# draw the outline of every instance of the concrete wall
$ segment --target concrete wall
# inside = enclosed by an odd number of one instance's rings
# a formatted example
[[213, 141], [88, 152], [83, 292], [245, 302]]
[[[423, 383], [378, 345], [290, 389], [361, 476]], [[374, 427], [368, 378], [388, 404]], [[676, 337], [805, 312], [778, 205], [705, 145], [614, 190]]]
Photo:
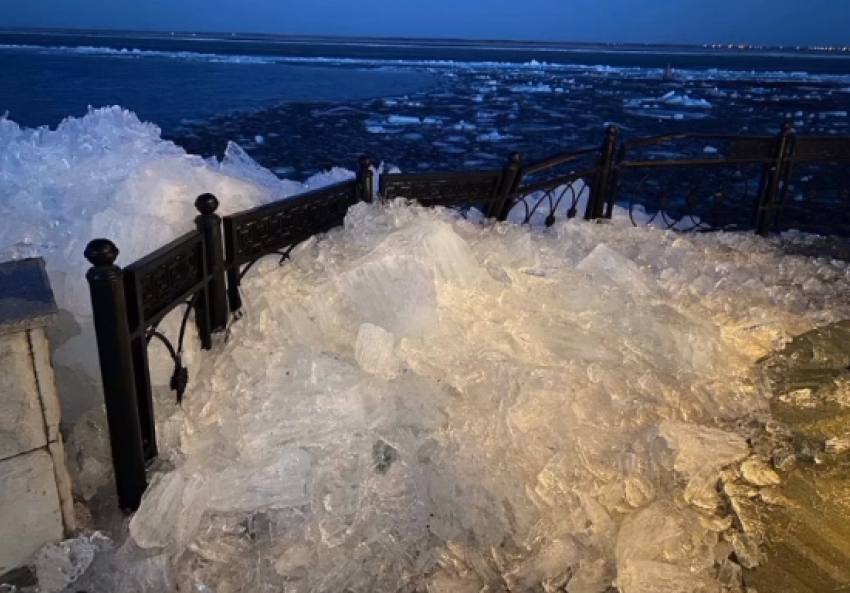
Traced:
[[55, 316], [55, 306], [41, 259], [0, 264], [0, 575], [25, 564], [42, 545], [61, 540], [74, 529], [73, 506], [69, 477], [64, 461], [64, 450], [59, 427], [61, 414], [45, 328]]

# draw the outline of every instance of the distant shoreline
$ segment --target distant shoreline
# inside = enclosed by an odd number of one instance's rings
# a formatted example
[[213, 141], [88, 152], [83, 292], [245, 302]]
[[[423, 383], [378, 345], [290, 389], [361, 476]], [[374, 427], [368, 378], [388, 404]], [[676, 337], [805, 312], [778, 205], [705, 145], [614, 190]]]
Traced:
[[716, 55], [725, 57], [782, 56], [823, 59], [850, 59], [850, 51], [828, 51], [802, 47], [755, 45], [728, 45], [721, 47], [709, 44], [683, 44], [543, 41], [531, 40], [442, 38], [308, 35], [196, 31], [151, 31], [108, 29], [62, 29], [0, 28], [0, 36], [34, 36], [90, 39], [94, 38], [111, 39], [118, 37], [137, 40], [193, 42], [209, 42], [243, 44], [258, 43], [277, 45], [318, 45], [342, 47], [424, 48], [448, 50], [469, 49], [480, 51], [516, 51], [539, 52], [659, 55], [673, 53], [677, 55]]

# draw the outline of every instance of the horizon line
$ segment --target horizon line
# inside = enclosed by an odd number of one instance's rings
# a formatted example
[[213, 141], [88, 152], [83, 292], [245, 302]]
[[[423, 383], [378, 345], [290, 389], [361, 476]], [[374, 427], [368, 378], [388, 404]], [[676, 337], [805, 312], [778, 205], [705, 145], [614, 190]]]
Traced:
[[129, 29], [105, 27], [88, 28], [70, 27], [30, 27], [20, 26], [8, 27], [0, 26], [0, 33], [13, 34], [39, 33], [52, 34], [118, 33], [172, 35], [193, 35], [204, 34], [247, 38], [251, 37], [330, 40], [434, 41], [469, 43], [501, 43], [541, 45], [551, 45], [556, 44], [578, 46], [667, 47], [727, 49], [738, 50], [783, 49], [827, 50], [831, 47], [838, 49], [849, 46], [832, 44], [814, 45], [781, 45], [720, 41], [707, 43], [663, 42], [577, 41], [542, 39], [535, 40], [515, 38], [455, 37], [403, 36], [371, 35], [290, 33], [278, 33], [239, 31], [228, 31], [205, 29], [191, 30], [163, 28], [159, 29]]

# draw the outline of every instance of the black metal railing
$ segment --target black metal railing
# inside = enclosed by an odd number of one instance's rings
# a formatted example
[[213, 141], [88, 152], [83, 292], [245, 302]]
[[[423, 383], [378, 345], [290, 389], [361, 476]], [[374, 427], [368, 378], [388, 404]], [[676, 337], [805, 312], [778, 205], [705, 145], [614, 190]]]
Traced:
[[[675, 134], [630, 140], [617, 146], [617, 129], [609, 126], [599, 146], [573, 150], [523, 166], [520, 154], [512, 153], [501, 170], [381, 175], [378, 195], [381, 200], [404, 198], [426, 205], [453, 208], [465, 213], [474, 208], [487, 218], [553, 225], [559, 216], [575, 218], [583, 206], [585, 220], [611, 219], [617, 203], [626, 204], [633, 224], [651, 223], [682, 230], [729, 228], [752, 229], [762, 235], [792, 227], [810, 231], [850, 233], [850, 137], [796, 137], [787, 123], [777, 136], [737, 136], [702, 134]], [[217, 197], [206, 193], [196, 200], [195, 230], [125, 268], [117, 267], [118, 248], [105, 238], [91, 241], [84, 254], [93, 266], [88, 273], [117, 490], [121, 507], [129, 512], [138, 508], [146, 484], [146, 465], [157, 456], [156, 432], [147, 348], [152, 339], [163, 342], [175, 364], [170, 386], [182, 400], [189, 377], [182, 359], [184, 341], [191, 313], [203, 349], [211, 349], [213, 333], [223, 331], [242, 310], [241, 280], [258, 260], [273, 254], [285, 261], [295, 245], [342, 224], [351, 205], [375, 199], [370, 158], [363, 156], [354, 179], [220, 218]], [[179, 306], [186, 306], [175, 343], [158, 328], [163, 318]]]
[[640, 220], [682, 230], [715, 228], [757, 228], [764, 231], [765, 215], [773, 201], [767, 198], [775, 192], [776, 172], [781, 169], [780, 156], [785, 150], [785, 132], [779, 137], [742, 137], [707, 134], [687, 134], [665, 135], [628, 141], [620, 147], [613, 171], [615, 191], [610, 196], [607, 211], [611, 211], [618, 196], [628, 204], [629, 215], [634, 224], [639, 224], [637, 213], [643, 215]]
[[307, 239], [342, 224], [349, 207], [360, 200], [360, 180], [350, 180], [223, 218], [226, 256], [224, 267], [227, 271], [228, 294], [231, 312], [236, 313], [243, 307], [239, 290], [242, 278], [257, 261], [269, 255], [279, 255], [282, 262], [287, 259], [292, 248]]
[[[114, 265], [120, 252], [111, 241], [100, 239], [90, 242], [84, 254], [93, 266], [87, 274], [90, 288], [116, 484], [121, 508], [129, 510], [137, 509], [146, 486], [146, 464], [158, 455], [152, 390], [147, 349], [151, 340], [156, 339], [165, 344], [176, 365], [170, 384], [181, 400], [188, 381], [188, 374], [182, 363], [182, 350], [189, 314], [194, 310], [196, 327], [203, 349], [211, 349], [213, 321], [221, 312], [213, 311], [211, 295], [215, 270], [207, 261], [207, 241], [202, 233], [194, 230], [124, 269]], [[176, 346], [157, 328], [166, 315], [181, 305], [186, 306]]]

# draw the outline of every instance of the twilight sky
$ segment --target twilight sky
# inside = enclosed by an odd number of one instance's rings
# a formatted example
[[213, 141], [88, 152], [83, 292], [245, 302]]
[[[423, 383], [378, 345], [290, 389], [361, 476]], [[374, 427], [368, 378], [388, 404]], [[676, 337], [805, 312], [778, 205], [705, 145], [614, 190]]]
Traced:
[[363, 2], [341, 0], [0, 0], [0, 26], [107, 28], [172, 30], [263, 32], [269, 33], [524, 39], [576, 41], [598, 41], [696, 43], [723, 42], [797, 45], [850, 44], [850, 0], [374, 0]]

